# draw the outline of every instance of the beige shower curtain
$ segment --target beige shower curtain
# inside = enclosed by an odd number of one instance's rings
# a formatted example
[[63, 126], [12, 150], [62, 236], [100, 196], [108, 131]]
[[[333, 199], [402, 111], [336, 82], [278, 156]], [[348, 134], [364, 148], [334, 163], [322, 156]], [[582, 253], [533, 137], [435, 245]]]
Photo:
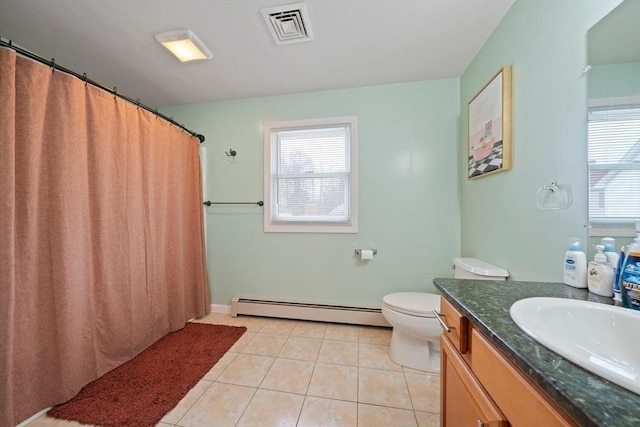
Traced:
[[210, 306], [205, 262], [198, 139], [145, 110], [61, 72], [17, 55], [13, 50], [1, 48], [0, 59], [0, 425], [13, 425], [49, 406], [68, 400], [84, 385], [129, 360], [166, 333], [182, 328], [188, 319], [206, 314]]

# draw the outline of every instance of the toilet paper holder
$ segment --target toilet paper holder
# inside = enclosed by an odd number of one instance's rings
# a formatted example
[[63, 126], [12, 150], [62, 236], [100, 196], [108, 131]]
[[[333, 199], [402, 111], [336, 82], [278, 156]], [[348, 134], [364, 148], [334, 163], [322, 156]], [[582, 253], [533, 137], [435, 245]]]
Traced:
[[[360, 255], [362, 251], [362, 249], [355, 249], [355, 253], [356, 255]], [[370, 249], [373, 251], [373, 255], [376, 255], [377, 253], [377, 249]]]

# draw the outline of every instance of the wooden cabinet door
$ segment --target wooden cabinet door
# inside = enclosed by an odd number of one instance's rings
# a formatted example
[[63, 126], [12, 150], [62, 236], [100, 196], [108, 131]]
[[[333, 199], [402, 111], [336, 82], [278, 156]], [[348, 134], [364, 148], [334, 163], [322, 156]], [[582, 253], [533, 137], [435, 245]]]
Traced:
[[446, 337], [442, 335], [441, 340], [441, 423], [443, 427], [507, 427], [509, 423], [475, 377], [454, 347]]
[[471, 359], [474, 374], [501, 407], [513, 426], [527, 426], [538, 425], [548, 427], [565, 427], [576, 426], [575, 422], [552, 402], [541, 390], [530, 381], [496, 348], [480, 333], [474, 329], [471, 338], [473, 350]]

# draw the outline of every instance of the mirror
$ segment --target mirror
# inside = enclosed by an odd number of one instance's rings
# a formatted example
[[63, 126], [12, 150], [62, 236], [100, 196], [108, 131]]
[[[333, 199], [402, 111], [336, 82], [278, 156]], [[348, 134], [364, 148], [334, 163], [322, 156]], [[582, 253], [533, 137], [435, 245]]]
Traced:
[[588, 69], [588, 111], [589, 211], [590, 241], [588, 246], [589, 260], [594, 256], [596, 244], [600, 244], [602, 237], [610, 236], [616, 239], [616, 252], [623, 245], [628, 245], [635, 235], [636, 223], [640, 221], [640, 0], [625, 0], [589, 30], [587, 35]]

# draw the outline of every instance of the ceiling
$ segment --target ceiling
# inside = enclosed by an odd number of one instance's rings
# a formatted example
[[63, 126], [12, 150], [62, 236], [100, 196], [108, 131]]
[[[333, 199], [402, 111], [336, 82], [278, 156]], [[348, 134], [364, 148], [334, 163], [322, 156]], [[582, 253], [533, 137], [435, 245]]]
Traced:
[[[0, 37], [46, 58], [55, 58], [55, 62], [88, 77], [152, 107], [395, 83], [460, 77], [476, 54], [511, 6], [514, 0], [305, 0], [314, 41], [279, 46], [274, 42], [259, 9], [296, 2], [280, 0], [0, 0]], [[215, 55], [212, 60], [181, 63], [154, 39], [154, 34], [184, 28], [193, 30]]]

